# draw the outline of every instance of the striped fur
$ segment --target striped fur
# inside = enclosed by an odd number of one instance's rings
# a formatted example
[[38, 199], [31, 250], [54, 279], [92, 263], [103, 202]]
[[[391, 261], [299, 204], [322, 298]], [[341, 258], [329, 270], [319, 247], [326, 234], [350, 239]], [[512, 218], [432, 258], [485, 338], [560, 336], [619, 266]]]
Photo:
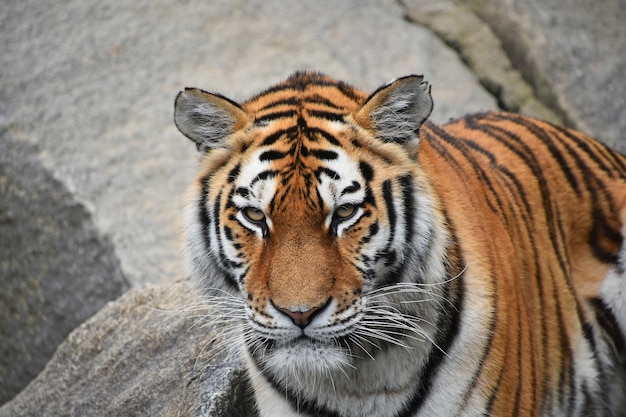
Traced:
[[181, 132], [193, 140], [203, 156], [187, 209], [187, 256], [190, 273], [222, 312], [219, 320], [246, 359], [261, 416], [626, 416], [626, 228], [626, 158], [583, 134], [514, 114], [492, 113], [469, 116], [441, 127], [426, 121], [432, 107], [429, 86], [418, 76], [403, 77], [369, 94], [317, 73], [298, 73], [242, 104], [196, 89], [187, 89], [176, 98], [175, 121]]

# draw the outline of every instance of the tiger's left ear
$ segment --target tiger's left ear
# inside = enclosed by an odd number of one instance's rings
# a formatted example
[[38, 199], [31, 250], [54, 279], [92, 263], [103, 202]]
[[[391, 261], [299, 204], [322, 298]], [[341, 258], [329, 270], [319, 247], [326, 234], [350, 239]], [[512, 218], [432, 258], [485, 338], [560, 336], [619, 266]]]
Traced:
[[418, 130], [431, 113], [433, 105], [429, 84], [423, 80], [423, 76], [412, 75], [400, 78], [378, 89], [368, 98], [363, 106], [355, 116], [357, 121], [365, 127], [369, 127], [375, 131], [378, 138], [385, 142], [391, 142], [401, 144], [405, 144], [418, 137]]
[[210, 93], [194, 88], [187, 88], [178, 94], [175, 101], [174, 118], [175, 123], [180, 132], [196, 143], [197, 150], [204, 152], [216, 148], [227, 147], [226, 141], [235, 131], [243, 129], [253, 118], [235, 102], [217, 94]]

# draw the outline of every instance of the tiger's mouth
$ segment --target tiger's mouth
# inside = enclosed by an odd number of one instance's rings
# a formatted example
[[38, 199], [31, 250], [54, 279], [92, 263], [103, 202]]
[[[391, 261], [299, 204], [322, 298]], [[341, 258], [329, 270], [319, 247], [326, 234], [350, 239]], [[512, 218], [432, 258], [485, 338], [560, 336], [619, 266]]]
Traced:
[[343, 340], [351, 334], [363, 318], [363, 314], [361, 302], [355, 302], [347, 307], [339, 304], [334, 297], [330, 297], [326, 303], [314, 311], [300, 312], [286, 311], [278, 307], [272, 302], [266, 303], [266, 310], [261, 311], [257, 306], [247, 305], [247, 324], [250, 333], [276, 347], [287, 347], [302, 346], [312, 342], [318, 345], [334, 345], [343, 344]]

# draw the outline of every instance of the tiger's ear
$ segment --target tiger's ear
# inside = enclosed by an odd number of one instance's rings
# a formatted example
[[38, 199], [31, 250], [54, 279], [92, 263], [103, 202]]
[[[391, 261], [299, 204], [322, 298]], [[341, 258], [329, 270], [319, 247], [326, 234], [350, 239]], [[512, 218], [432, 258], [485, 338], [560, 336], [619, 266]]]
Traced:
[[215, 148], [226, 147], [226, 139], [233, 133], [243, 127], [252, 120], [251, 116], [247, 113], [236, 103], [220, 95], [210, 93], [194, 88], [187, 88], [178, 94], [175, 101], [174, 118], [175, 123], [180, 132], [196, 143], [198, 150], [204, 152]]
[[405, 144], [418, 137], [418, 131], [423, 122], [427, 119], [433, 109], [433, 103], [430, 93], [430, 85], [424, 81], [422, 76], [412, 75], [400, 78], [380, 88], [370, 95], [363, 106], [356, 115], [356, 120], [364, 126], [372, 128], [383, 142], [390, 142]]

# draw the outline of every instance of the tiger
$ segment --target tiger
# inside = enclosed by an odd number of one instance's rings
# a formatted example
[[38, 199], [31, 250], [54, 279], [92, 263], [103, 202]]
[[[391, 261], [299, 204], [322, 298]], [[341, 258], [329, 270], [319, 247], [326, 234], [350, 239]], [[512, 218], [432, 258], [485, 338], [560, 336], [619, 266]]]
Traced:
[[626, 416], [626, 157], [582, 133], [518, 114], [496, 111], [470, 115], [438, 125], [428, 120], [433, 108], [430, 84], [417, 74], [399, 78], [369, 93], [318, 72], [300, 71], [242, 103], [195, 88], [185, 88], [175, 99], [174, 122], [181, 133], [194, 142], [199, 152], [199, 173], [191, 186], [185, 210], [185, 257], [190, 276], [217, 310], [228, 341], [242, 356], [260, 416], [499, 416]]

